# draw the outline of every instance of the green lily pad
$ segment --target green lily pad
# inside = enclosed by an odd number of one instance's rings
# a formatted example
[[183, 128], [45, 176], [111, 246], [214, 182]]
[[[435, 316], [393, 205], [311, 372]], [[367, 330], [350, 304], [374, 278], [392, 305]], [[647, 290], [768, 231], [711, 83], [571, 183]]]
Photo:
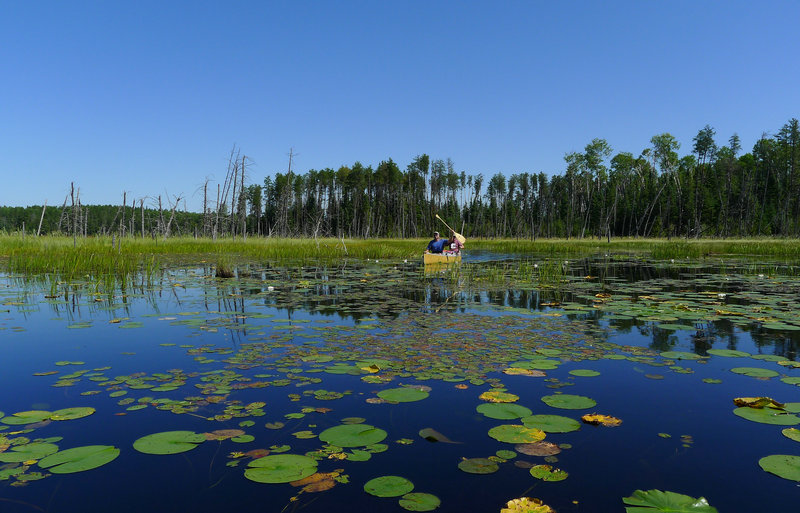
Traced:
[[716, 508], [709, 505], [706, 499], [702, 497], [696, 498], [668, 491], [654, 490], [643, 491], [637, 489], [631, 496], [622, 499], [626, 506], [626, 513], [655, 513], [659, 512], [680, 513], [718, 513]]
[[787, 403], [784, 403], [783, 410], [789, 413], [800, 413], [800, 402], [791, 402]]
[[785, 360], [786, 358], [782, 356], [777, 355], [765, 354], [757, 354], [755, 355], [751, 355], [751, 358], [758, 360], [767, 361], [771, 361], [776, 362]]
[[112, 446], [100, 445], [92, 445], [72, 448], [57, 452], [44, 458], [37, 463], [40, 467], [49, 469], [50, 472], [56, 474], [64, 474], [80, 472], [97, 468], [110, 462], [117, 458], [120, 453], [120, 449]]
[[569, 374], [574, 376], [581, 377], [595, 377], [600, 375], [601, 373], [597, 371], [586, 369], [576, 369], [568, 372]]
[[252, 435], [247, 434], [241, 435], [234, 437], [233, 436], [230, 440], [233, 442], [240, 443], [245, 443], [253, 441], [256, 438]]
[[495, 455], [503, 459], [508, 460], [515, 458], [518, 454], [514, 451], [508, 450], [498, 450]]
[[800, 481], [800, 456], [790, 455], [772, 455], [759, 459], [759, 465], [762, 469], [779, 477], [792, 481]]
[[532, 411], [528, 408], [521, 405], [510, 403], [484, 403], [476, 407], [477, 411], [487, 417], [502, 420], [511, 420], [532, 415]]
[[712, 355], [726, 357], [746, 357], [751, 356], [751, 354], [743, 351], [724, 349], [710, 349], [706, 352]]
[[788, 438], [795, 441], [800, 442], [800, 429], [794, 428], [786, 428], [782, 430], [782, 434]]
[[593, 399], [583, 396], [564, 394], [559, 394], [541, 397], [541, 400], [551, 407], [563, 409], [586, 409], [594, 407], [597, 403]]
[[531, 443], [539, 441], [545, 438], [545, 432], [536, 428], [532, 428], [521, 425], [501, 425], [492, 428], [488, 431], [489, 436], [501, 442], [517, 444], [522, 443]]
[[731, 372], [759, 378], [769, 378], [778, 376], [780, 374], [778, 372], [768, 369], [761, 368], [745, 367], [739, 367], [735, 368], [731, 368]]
[[497, 463], [487, 458], [474, 458], [466, 459], [467, 458], [461, 460], [458, 465], [459, 469], [465, 472], [475, 474], [488, 474], [496, 472], [499, 468]]
[[361, 417], [348, 417], [346, 418], [341, 419], [342, 424], [358, 424], [363, 423], [367, 420], [366, 419]]
[[530, 468], [530, 474], [534, 477], [541, 480], [554, 482], [563, 480], [568, 477], [568, 473], [562, 470], [555, 468], [550, 465], [536, 465]]
[[317, 469], [317, 461], [307, 456], [290, 454], [267, 455], [251, 461], [245, 471], [245, 477], [250, 480], [261, 483], [286, 483], [298, 480], [303, 479], [315, 473]]
[[800, 419], [795, 415], [787, 413], [781, 410], [766, 407], [762, 408], [739, 407], [733, 410], [733, 413], [745, 419], [755, 422], [767, 424], [788, 426], [800, 424]]
[[29, 411], [18, 412], [0, 419], [0, 422], [9, 425], [22, 425], [40, 422], [49, 418], [53, 413], [49, 411], [37, 410], [31, 410]]
[[377, 394], [380, 398], [390, 402], [395, 402], [399, 403], [404, 402], [412, 402], [422, 400], [428, 397], [429, 393], [426, 391], [410, 387], [402, 387], [398, 388], [383, 390]]
[[370, 494], [379, 497], [396, 497], [404, 495], [410, 492], [414, 489], [413, 483], [407, 479], [399, 476], [394, 476], [389, 475], [375, 478], [370, 480], [364, 484], [364, 490]]
[[368, 446], [380, 442], [386, 438], [387, 432], [383, 430], [367, 424], [344, 424], [327, 429], [319, 434], [319, 439], [329, 444], [344, 448]]
[[694, 353], [687, 352], [681, 351], [668, 351], [660, 353], [662, 357], [674, 360], [692, 360], [701, 359], [702, 357]]
[[661, 329], [673, 331], [676, 330], [683, 330], [692, 331], [697, 329], [692, 325], [687, 325], [671, 323], [663, 322], [665, 323], [659, 323], [658, 326]]
[[347, 459], [353, 461], [361, 462], [370, 460], [372, 456], [371, 452], [365, 450], [353, 449], [350, 453], [346, 453]]
[[579, 430], [581, 427], [581, 423], [574, 419], [556, 415], [532, 415], [521, 419], [522, 423], [527, 427], [536, 428], [549, 433], [565, 433]]
[[432, 511], [441, 505], [441, 500], [437, 497], [431, 494], [425, 493], [409, 493], [404, 495], [403, 495], [399, 501], [399, 505], [403, 508], [409, 511]]
[[8, 451], [0, 453], [0, 462], [7, 463], [17, 463], [29, 460], [37, 460], [54, 453], [58, 452], [58, 446], [50, 443], [28, 443], [28, 444], [13, 446]]
[[74, 407], [70, 408], [62, 409], [54, 411], [50, 417], [50, 419], [59, 421], [79, 419], [95, 413], [95, 408], [91, 407]]
[[143, 453], [160, 455], [175, 454], [185, 452], [193, 449], [206, 440], [205, 436], [191, 431], [167, 431], [144, 436], [136, 440], [133, 444], [134, 449]]

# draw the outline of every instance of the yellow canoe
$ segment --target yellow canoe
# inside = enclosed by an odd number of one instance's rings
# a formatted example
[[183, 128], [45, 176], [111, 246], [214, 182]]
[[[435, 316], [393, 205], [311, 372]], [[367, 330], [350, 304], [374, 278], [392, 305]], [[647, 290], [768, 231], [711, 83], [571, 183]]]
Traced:
[[461, 263], [461, 254], [451, 255], [444, 254], [438, 253], [423, 253], [423, 260], [425, 265], [436, 264], [440, 264]]

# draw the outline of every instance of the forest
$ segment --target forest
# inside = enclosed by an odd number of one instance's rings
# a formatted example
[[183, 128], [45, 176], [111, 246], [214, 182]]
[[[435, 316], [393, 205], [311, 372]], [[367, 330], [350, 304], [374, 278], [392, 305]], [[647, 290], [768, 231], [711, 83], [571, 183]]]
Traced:
[[279, 172], [253, 184], [251, 161], [237, 146], [231, 150], [224, 182], [214, 185], [207, 180], [203, 185], [203, 212], [190, 212], [180, 208], [181, 197], [126, 198], [118, 205], [82, 205], [74, 184], [62, 205], [18, 207], [0, 205], [0, 230], [7, 232], [56, 233], [88, 235], [113, 234], [147, 237], [167, 237], [171, 235], [236, 238], [249, 236], [383, 238], [425, 237], [442, 226], [435, 217], [436, 213], [467, 236], [493, 238], [523, 238], [702, 237], [799, 236], [800, 225], [800, 123], [793, 117], [773, 135], [763, 134], [748, 153], [743, 153], [738, 135], [733, 134], [720, 146], [715, 129], [708, 125], [699, 130], [689, 151], [681, 153], [680, 143], [669, 133], [656, 134], [639, 154], [615, 152], [606, 140], [596, 137], [579, 152], [567, 153], [563, 173], [498, 172], [490, 176], [457, 171], [453, 162], [420, 154], [403, 170], [390, 158], [374, 167], [355, 162], [352, 166], [293, 172], [291, 155], [287, 172]]

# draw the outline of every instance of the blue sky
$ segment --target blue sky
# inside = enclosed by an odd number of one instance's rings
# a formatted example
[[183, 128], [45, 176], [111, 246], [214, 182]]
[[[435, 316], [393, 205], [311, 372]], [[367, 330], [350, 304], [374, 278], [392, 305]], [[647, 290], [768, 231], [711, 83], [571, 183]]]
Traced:
[[402, 169], [419, 153], [454, 161], [456, 170], [469, 173], [564, 172], [564, 153], [581, 150], [593, 137], [605, 138], [615, 151], [641, 152], [655, 133], [671, 132], [681, 142], [681, 155], [691, 152], [692, 137], [707, 123], [716, 129], [720, 146], [737, 131], [747, 152], [762, 132], [774, 133], [792, 117], [800, 117], [800, 29], [800, 2], [688, 1], [539, 2], [407, 1], [142, 1], [54, 2], [0, 0], [0, 205], [60, 204], [74, 180], [84, 203], [120, 203], [123, 190], [129, 197], [183, 195], [190, 209], [200, 209], [203, 180], [223, 181], [229, 149], [235, 144], [254, 161], [249, 181], [260, 184], [264, 177], [286, 169], [289, 149], [294, 147], [297, 171], [393, 159]]

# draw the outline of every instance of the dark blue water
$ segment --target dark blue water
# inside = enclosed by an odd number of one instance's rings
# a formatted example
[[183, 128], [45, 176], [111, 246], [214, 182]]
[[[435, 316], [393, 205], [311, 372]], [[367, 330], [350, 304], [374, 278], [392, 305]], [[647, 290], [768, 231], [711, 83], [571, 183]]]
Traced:
[[[784, 376], [799, 376], [800, 370], [750, 358], [711, 357], [673, 362], [692, 373], [670, 371], [658, 353], [665, 350], [699, 352], [709, 348], [733, 348], [755, 354], [774, 354], [793, 359], [797, 332], [769, 332], [754, 339], [752, 327], [738, 327], [724, 320], [700, 323], [697, 330], [662, 333], [649, 321], [608, 321], [598, 312], [565, 313], [559, 306], [539, 306], [553, 299], [554, 291], [466, 287], [443, 278], [423, 278], [416, 270], [396, 271], [390, 262], [378, 278], [373, 267], [338, 276], [324, 287], [311, 275], [284, 282], [263, 275], [236, 282], [211, 280], [201, 269], [173, 270], [159, 286], [96, 295], [85, 286], [46, 300], [50, 288], [3, 276], [0, 285], [0, 410], [7, 415], [24, 410], [92, 406], [97, 412], [87, 418], [51, 423], [17, 435], [20, 426], [8, 426], [0, 436], [39, 438], [61, 436], [60, 449], [99, 444], [119, 446], [120, 457], [98, 469], [22, 482], [13, 477], [0, 481], [0, 512], [186, 511], [207, 512], [246, 510], [273, 512], [403, 511], [395, 498], [377, 498], [363, 492], [363, 483], [380, 475], [401, 475], [415, 483], [415, 492], [432, 493], [441, 499], [440, 511], [499, 511], [510, 498], [537, 496], [560, 513], [624, 511], [622, 499], [637, 489], [661, 489], [705, 498], [720, 511], [797, 512], [798, 485], [760, 470], [757, 460], [771, 454], [800, 454], [800, 444], [780, 435], [784, 426], [757, 424], [732, 415], [734, 397], [768, 396], [783, 402], [800, 402], [798, 388], [775, 379], [756, 379], [729, 371], [742, 366], [772, 369]], [[535, 414], [556, 414], [578, 419], [583, 413], [603, 413], [623, 419], [621, 427], [583, 426], [578, 432], [547, 434], [546, 441], [569, 445], [552, 464], [570, 473], [564, 482], [541, 482], [513, 462], [545, 463], [543, 458], [520, 454], [489, 475], [466, 474], [457, 467], [462, 458], [487, 457], [514, 446], [491, 439], [486, 432], [496, 425], [519, 423], [488, 418], [474, 411], [491, 382], [501, 383]], [[287, 444], [292, 454], [303, 454], [324, 445], [317, 439], [297, 439], [292, 433], [308, 429], [316, 434], [355, 415], [386, 431], [388, 449], [363, 462], [329, 459], [318, 462], [321, 473], [341, 469], [349, 481], [321, 493], [301, 493], [289, 484], [261, 484], [244, 479], [245, 459], [230, 467], [230, 453]], [[197, 397], [213, 371], [234, 371], [249, 383], [295, 375], [321, 379], [322, 383], [307, 383], [291, 378], [289, 385], [233, 389], [223, 394], [227, 405], [265, 401], [264, 416], [208, 421], [225, 406], [207, 403], [192, 415], [159, 410], [153, 406], [130, 412], [120, 399]], [[242, 429], [256, 438], [253, 442], [207, 441], [187, 453], [160, 456], [139, 453], [131, 446], [138, 437], [162, 431], [235, 429], [245, 419], [256, 423]], [[81, 369], [110, 377], [164, 373], [175, 368], [194, 376], [174, 392], [128, 389], [124, 397], [109, 397], [109, 391], [82, 376], [72, 386], [54, 387], [58, 377]], [[407, 367], [386, 384], [364, 382], [361, 376], [310, 372], [340, 362], [384, 355]], [[545, 346], [563, 349], [558, 368], [546, 371], [548, 378], [503, 375], [502, 351], [530, 353]], [[430, 396], [422, 401], [396, 404], [368, 404], [379, 390], [414, 384], [431, 386]], [[586, 411], [550, 408], [539, 398], [558, 392], [592, 397], [598, 405]], [[252, 352], [252, 343], [270, 346], [247, 365], [224, 360]], [[417, 435], [426, 426], [459, 443], [431, 443]], [[299, 356], [319, 350], [336, 357], [329, 363], [304, 362]], [[302, 393], [322, 389], [346, 394], [329, 402]], [[331, 408], [296, 420], [283, 417], [304, 407]], [[456, 380], [492, 366], [481, 384]], [[599, 370], [599, 377], [571, 377], [574, 369]], [[609, 354], [647, 357], [644, 361], [606, 359]], [[281, 430], [266, 429], [265, 422], [285, 422]], [[722, 379], [722, 384], [703, 384], [704, 377]], [[469, 354], [478, 346], [487, 356]], [[32, 375], [55, 370], [58, 375]], [[58, 366], [59, 361], [84, 362]]]

